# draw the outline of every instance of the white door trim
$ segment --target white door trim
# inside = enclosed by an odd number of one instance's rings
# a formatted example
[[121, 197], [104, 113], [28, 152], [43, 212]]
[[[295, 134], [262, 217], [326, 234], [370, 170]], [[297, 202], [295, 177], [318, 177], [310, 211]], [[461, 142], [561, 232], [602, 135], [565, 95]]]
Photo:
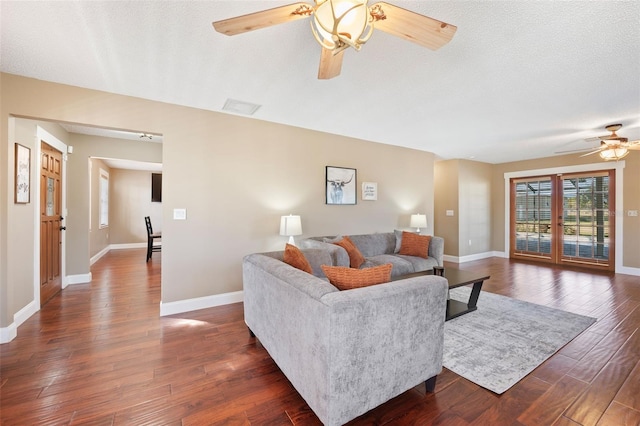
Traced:
[[[41, 127], [37, 126], [35, 149], [36, 156], [35, 167], [37, 174], [37, 185], [32, 186], [35, 192], [34, 203], [35, 212], [34, 217], [34, 263], [33, 267], [34, 279], [34, 300], [38, 309], [40, 309], [40, 207], [40, 180], [39, 175], [41, 167], [41, 141], [43, 141], [62, 153], [62, 177], [61, 212], [66, 221], [67, 216], [66, 179], [67, 145]], [[63, 290], [67, 286], [66, 271], [66, 232], [61, 232], [61, 286]]]

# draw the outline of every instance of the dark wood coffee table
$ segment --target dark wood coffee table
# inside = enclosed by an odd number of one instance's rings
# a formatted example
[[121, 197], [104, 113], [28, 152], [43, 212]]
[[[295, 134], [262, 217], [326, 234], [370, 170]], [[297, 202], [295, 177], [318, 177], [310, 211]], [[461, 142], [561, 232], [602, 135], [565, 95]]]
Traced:
[[[449, 289], [455, 288], [471, 284], [473, 284], [472, 290], [469, 299], [467, 303], [462, 302], [448, 298], [445, 320], [446, 321], [476, 310], [477, 310], [477, 302], [484, 280], [490, 279], [490, 276], [479, 273], [455, 269], [447, 266], [444, 271], [444, 276], [448, 281]], [[426, 275], [434, 275], [432, 270], [424, 271], [395, 277], [392, 281]]]

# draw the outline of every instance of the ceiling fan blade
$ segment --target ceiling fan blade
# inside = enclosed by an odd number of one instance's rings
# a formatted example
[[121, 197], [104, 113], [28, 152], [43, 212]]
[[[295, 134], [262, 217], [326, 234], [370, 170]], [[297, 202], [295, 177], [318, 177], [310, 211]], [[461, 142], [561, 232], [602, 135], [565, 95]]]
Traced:
[[318, 74], [318, 79], [330, 79], [339, 75], [341, 71], [343, 57], [345, 50], [342, 50], [335, 54], [330, 49], [322, 48], [320, 64]]
[[559, 154], [572, 153], [588, 151], [595, 149], [591, 147], [587, 147], [589, 148], [585, 148], [569, 150], [555, 151], [554, 154]]
[[308, 17], [311, 13], [313, 9], [307, 3], [299, 2], [287, 5], [236, 17], [213, 22], [213, 26], [216, 31], [229, 36], [243, 33]]
[[584, 141], [589, 142], [599, 142], [602, 140], [603, 140], [610, 136], [609, 135], [605, 136], [595, 137], [585, 138]]
[[579, 157], [583, 157], [598, 153], [602, 151], [602, 149], [599, 149], [592, 151], [582, 155]]
[[417, 13], [384, 2], [380, 2], [370, 6], [372, 8], [379, 4], [386, 15], [386, 19], [376, 20], [373, 27], [393, 35], [418, 44], [428, 48], [432, 50], [436, 50], [448, 43], [453, 37], [457, 29], [457, 27]]
[[630, 141], [628, 146], [627, 147], [628, 149], [633, 150], [640, 150], [640, 140], [636, 140], [634, 141]]

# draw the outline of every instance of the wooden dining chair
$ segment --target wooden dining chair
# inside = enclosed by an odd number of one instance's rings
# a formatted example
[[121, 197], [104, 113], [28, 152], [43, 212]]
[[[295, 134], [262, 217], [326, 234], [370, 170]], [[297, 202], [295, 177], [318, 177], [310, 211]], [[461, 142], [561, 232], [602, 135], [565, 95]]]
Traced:
[[152, 227], [151, 221], [149, 216], [145, 216], [145, 222], [147, 233], [148, 240], [147, 243], [147, 252], [146, 261], [148, 262], [151, 258], [153, 252], [157, 251], [161, 251], [161, 241], [157, 244], [154, 243], [155, 240], [161, 240], [161, 234], [162, 233], [154, 233]]

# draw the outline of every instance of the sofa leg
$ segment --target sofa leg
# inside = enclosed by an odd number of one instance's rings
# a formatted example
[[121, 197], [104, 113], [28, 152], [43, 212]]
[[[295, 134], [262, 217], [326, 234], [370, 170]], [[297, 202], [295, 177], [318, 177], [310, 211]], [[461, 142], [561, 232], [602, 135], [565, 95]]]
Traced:
[[256, 337], [252, 330], [249, 328], [248, 329], [250, 336], [251, 337]]
[[437, 377], [437, 375], [430, 378], [425, 381], [426, 389], [427, 392], [433, 393], [435, 389]]

